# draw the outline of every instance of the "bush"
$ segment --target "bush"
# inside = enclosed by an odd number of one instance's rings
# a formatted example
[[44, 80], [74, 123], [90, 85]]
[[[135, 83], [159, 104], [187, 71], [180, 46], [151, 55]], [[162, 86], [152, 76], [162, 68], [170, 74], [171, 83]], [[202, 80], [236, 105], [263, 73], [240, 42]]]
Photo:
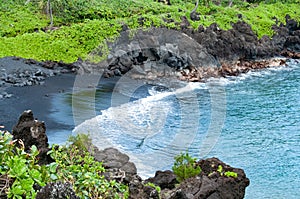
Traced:
[[[37, 192], [34, 188], [33, 189], [34, 185], [45, 186], [49, 179], [49, 174], [47, 166], [41, 166], [37, 164], [37, 160], [36, 158], [39, 153], [36, 146], [32, 145], [30, 153], [25, 153], [23, 142], [19, 140], [12, 140], [12, 135], [7, 132], [0, 132], [0, 162], [1, 160], [0, 172], [1, 176], [6, 177], [7, 182], [12, 182], [7, 184], [1, 184], [0, 191], [4, 190], [6, 193], [8, 198], [35, 198]], [[21, 147], [15, 146], [17, 141]], [[5, 193], [0, 193], [1, 195]]]
[[196, 164], [196, 158], [192, 158], [188, 153], [181, 153], [181, 154], [175, 157], [175, 160], [174, 165], [172, 168], [173, 171], [177, 178], [178, 182], [181, 182], [188, 178], [193, 177], [200, 174], [201, 173], [201, 169], [199, 165], [198, 167]]
[[1, 9], [0, 12], [0, 18], [1, 24], [0, 33], [0, 37], [13, 37], [27, 33], [32, 33], [40, 30], [48, 26], [48, 21], [46, 17], [37, 13], [37, 10], [35, 10], [31, 7], [30, 7], [17, 6], [9, 10]]
[[[12, 135], [7, 132], [0, 131], [0, 159], [1, 163], [0, 168], [0, 191], [0, 196], [6, 196], [9, 198], [15, 198], [19, 199], [24, 198], [35, 198], [37, 191], [35, 187], [43, 187], [49, 182], [69, 182], [73, 187], [76, 194], [81, 198], [124, 198], [128, 197], [128, 187], [115, 181], [107, 181], [102, 174], [105, 170], [101, 162], [95, 161], [93, 157], [85, 149], [87, 148], [81, 148], [83, 141], [86, 141], [85, 137], [76, 137], [71, 139], [75, 142], [68, 147], [64, 146], [53, 146], [50, 155], [56, 161], [48, 165], [41, 166], [37, 164], [37, 160], [36, 158], [39, 153], [36, 147], [32, 145], [30, 153], [25, 153], [23, 143], [20, 141], [12, 141]], [[16, 142], [18, 142], [21, 147], [17, 147]]]
[[93, 157], [87, 152], [83, 152], [78, 149], [75, 145], [72, 145], [68, 148], [59, 146], [57, 150], [55, 145], [50, 155], [56, 161], [52, 165], [57, 165], [56, 181], [68, 182], [72, 184], [75, 191], [77, 195], [81, 198], [122, 198], [122, 193], [126, 192], [127, 188], [125, 185], [122, 185], [114, 181], [110, 181], [105, 180], [102, 174], [105, 170], [101, 162], [95, 161]]
[[81, 198], [124, 198], [128, 194], [128, 190], [127, 186], [116, 182], [117, 181], [107, 181], [102, 174], [105, 170], [101, 162], [96, 161], [93, 156], [89, 153], [86, 145], [91, 141], [87, 135], [80, 134], [76, 136], [68, 139], [73, 143], [67, 147], [54, 145], [50, 154], [55, 161], [56, 162], [51, 164], [56, 166], [56, 172], [55, 181], [69, 182], [73, 187], [77, 195]]

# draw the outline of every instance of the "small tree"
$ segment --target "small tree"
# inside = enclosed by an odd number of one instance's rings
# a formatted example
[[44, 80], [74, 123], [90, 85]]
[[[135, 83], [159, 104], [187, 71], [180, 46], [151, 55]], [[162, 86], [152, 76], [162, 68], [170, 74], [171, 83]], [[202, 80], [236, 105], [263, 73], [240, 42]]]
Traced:
[[50, 18], [50, 27], [54, 26], [53, 25], [53, 16], [52, 12], [51, 1], [49, 0], [47, 2], [47, 12]]
[[191, 177], [193, 177], [199, 174], [200, 174], [201, 170], [200, 166], [196, 165], [196, 159], [191, 157], [188, 153], [181, 153], [181, 154], [175, 157], [175, 160], [174, 165], [172, 168], [173, 171], [176, 176], [177, 180], [180, 182]]
[[[49, 14], [50, 22], [50, 27], [54, 26], [53, 25], [53, 16], [51, 2], [50, 0], [47, 0], [46, 8], [46, 12], [48, 16]], [[26, 6], [29, 2], [30, 3], [31, 0], [27, 0], [25, 3]], [[44, 5], [43, 2], [44, 4], [44, 0], [41, 0], [39, 3], [43, 5]]]
[[199, 17], [196, 11], [197, 11], [199, 4], [199, 0], [197, 0], [196, 3], [195, 7], [193, 9], [190, 14], [190, 19], [193, 20], [199, 20]]

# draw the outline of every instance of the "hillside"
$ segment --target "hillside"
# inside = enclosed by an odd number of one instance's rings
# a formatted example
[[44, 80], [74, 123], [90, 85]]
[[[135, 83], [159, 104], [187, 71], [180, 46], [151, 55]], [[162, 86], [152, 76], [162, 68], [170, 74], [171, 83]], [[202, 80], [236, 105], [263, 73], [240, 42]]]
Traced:
[[[30, 0], [26, 5], [25, 0], [20, 0], [14, 1], [10, 0], [0, 5], [0, 19], [1, 23], [0, 36], [0, 57], [11, 56], [34, 59], [40, 61], [48, 60], [69, 63], [75, 62], [79, 58], [86, 59], [89, 53], [98, 46], [102, 45], [103, 52], [107, 52], [107, 47], [104, 40], [112, 40], [118, 36], [121, 30], [128, 27], [131, 31], [138, 28], [148, 28], [152, 26], [159, 27], [163, 26], [174, 29], [179, 29], [181, 20], [185, 16], [189, 21], [192, 28], [196, 29], [200, 26], [207, 27], [213, 23], [217, 23], [219, 28], [224, 29], [228, 29], [232, 28], [232, 23], [241, 20], [249, 24], [260, 39], [264, 35], [272, 36], [273, 33], [272, 26], [280, 23], [285, 23], [285, 17], [288, 13], [293, 20], [300, 21], [299, 0], [289, 1], [283, 3], [274, 1], [251, 1], [255, 3], [249, 3], [238, 0], [234, 2], [232, 6], [228, 7], [228, 1], [222, 1], [221, 6], [211, 2], [206, 5], [200, 3], [197, 12], [199, 15], [199, 21], [192, 21], [190, 18], [190, 12], [195, 6], [195, 2], [190, 0], [175, 0], [171, 1], [171, 5], [167, 5], [151, 0], [107, 0], [99, 1], [95, 0], [89, 1], [78, 0], [72, 1], [65, 0], [61, 1], [51, 1], [50, 7], [45, 0]], [[50, 16], [49, 7], [52, 11], [53, 21]]]

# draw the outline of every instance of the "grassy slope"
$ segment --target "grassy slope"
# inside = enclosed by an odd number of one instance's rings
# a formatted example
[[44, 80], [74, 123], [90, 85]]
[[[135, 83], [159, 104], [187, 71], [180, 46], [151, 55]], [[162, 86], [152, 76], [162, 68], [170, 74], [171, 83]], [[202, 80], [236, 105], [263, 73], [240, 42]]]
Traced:
[[[183, 0], [174, 0], [172, 6], [163, 5], [152, 0], [104, 0], [100, 2], [94, 1], [95, 5], [85, 5], [76, 12], [79, 16], [72, 15], [72, 11], [61, 13], [55, 13], [54, 25], [60, 27], [58, 30], [45, 32], [40, 29], [47, 27], [49, 23], [47, 16], [40, 13], [36, 5], [26, 5], [1, 7], [0, 14], [1, 29], [0, 30], [0, 57], [9, 56], [17, 56], [25, 58], [31, 58], [42, 61], [46, 60], [59, 61], [63, 61], [67, 63], [75, 62], [79, 56], [85, 60], [89, 53], [104, 42], [108, 38], [113, 38], [117, 37], [122, 25], [120, 24], [126, 24], [133, 29], [140, 27], [138, 20], [142, 15], [144, 22], [143, 27], [146, 28], [152, 25], [157, 26], [163, 25], [174, 28], [176, 26], [174, 22], [166, 24], [162, 18], [173, 19], [179, 23], [181, 15], [189, 17], [189, 12], [194, 6], [193, 1]], [[206, 27], [215, 22], [223, 29], [227, 29], [231, 28], [231, 22], [238, 21], [237, 14], [242, 14], [245, 21], [250, 24], [259, 37], [273, 34], [271, 27], [275, 23], [274, 16], [281, 22], [285, 21], [284, 17], [287, 13], [293, 18], [300, 21], [300, 13], [299, 4], [287, 4], [278, 3], [274, 4], [262, 4], [258, 5], [240, 4], [239, 6], [227, 7], [212, 5], [210, 7], [200, 6], [197, 11], [201, 14], [201, 20], [197, 22], [191, 22], [192, 27], [197, 28], [200, 24]]]

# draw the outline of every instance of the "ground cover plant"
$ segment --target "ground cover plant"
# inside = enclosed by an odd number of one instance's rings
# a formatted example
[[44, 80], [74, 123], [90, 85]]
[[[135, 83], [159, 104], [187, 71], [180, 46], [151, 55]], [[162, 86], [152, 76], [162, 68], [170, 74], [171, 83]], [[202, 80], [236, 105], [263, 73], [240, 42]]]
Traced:
[[33, 145], [31, 148], [30, 152], [25, 152], [22, 141], [16, 140], [12, 140], [12, 136], [10, 133], [0, 131], [0, 160], [2, 163], [0, 166], [0, 196], [19, 199], [20, 198], [35, 198], [37, 194], [37, 187], [43, 187], [49, 182], [66, 182], [71, 184], [77, 196], [81, 198], [128, 198], [128, 187], [115, 181], [107, 181], [102, 174], [105, 170], [101, 162], [97, 162], [84, 146], [81, 141], [82, 137], [72, 137], [72, 144], [65, 146], [60, 146], [54, 145], [51, 149], [50, 154], [54, 161], [47, 165], [39, 165], [37, 162], [38, 149]]
[[[230, 29], [232, 22], [243, 20], [251, 25], [256, 34], [260, 37], [264, 35], [272, 36], [273, 32], [271, 28], [276, 23], [275, 16], [278, 21], [284, 23], [286, 14], [289, 14], [293, 18], [300, 22], [299, 0], [279, 1], [249, 1], [249, 3], [240, 0], [234, 1], [232, 5], [228, 7], [229, 1], [210, 1], [207, 3], [200, 2], [197, 12], [199, 13], [200, 21], [194, 21], [190, 20], [190, 13], [195, 5], [195, 1], [191, 0], [175, 0], [171, 1], [171, 5], [166, 5], [153, 0], [106, 0], [102, 1], [94, 0], [89, 1], [79, 0], [69, 1], [71, 0], [52, 0], [50, 4], [53, 18], [53, 25], [50, 24], [49, 11], [49, 6], [45, 0], [17, 1], [8, 0], [0, 4], [0, 19], [1, 23], [0, 34], [0, 57], [9, 56], [15, 56], [35, 59], [41, 61], [49, 60], [54, 61], [62, 61], [68, 63], [74, 62], [79, 58], [86, 59], [91, 51], [101, 44], [105, 50], [105, 39], [113, 39], [117, 37], [125, 23], [130, 29], [166, 26], [169, 28], [179, 28], [179, 23], [184, 16], [188, 18], [192, 28], [196, 29], [201, 25], [206, 27], [213, 23], [217, 23], [220, 28], [225, 29]], [[104, 59], [106, 55], [104, 51], [102, 59]], [[242, 14], [242, 20], [237, 16]]]

